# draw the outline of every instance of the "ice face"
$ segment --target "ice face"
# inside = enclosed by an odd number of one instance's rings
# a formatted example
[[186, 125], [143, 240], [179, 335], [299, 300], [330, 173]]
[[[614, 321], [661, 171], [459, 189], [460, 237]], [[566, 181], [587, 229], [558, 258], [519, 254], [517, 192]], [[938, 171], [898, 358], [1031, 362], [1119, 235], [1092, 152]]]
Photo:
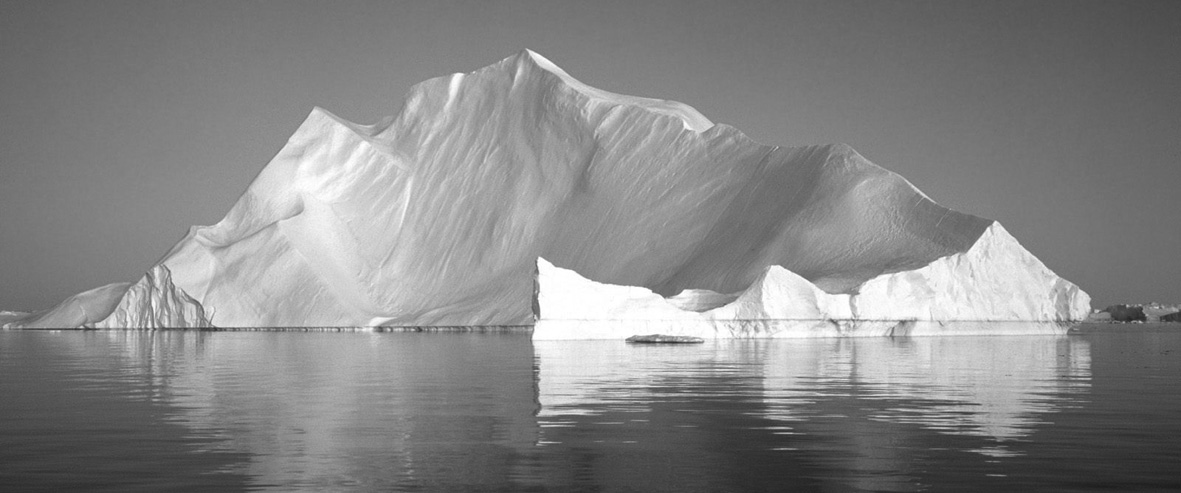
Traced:
[[[157, 285], [113, 309], [110, 302], [87, 315], [87, 324], [135, 324], [133, 318], [91, 320], [95, 313], [138, 313], [139, 319], [155, 317], [134, 300], [172, 300], [193, 306], [169, 312], [202, 317], [185, 323], [239, 326], [508, 325], [531, 324], [535, 261], [540, 256], [598, 282], [644, 287], [666, 296], [690, 289], [732, 293], [747, 289], [774, 264], [804, 279], [826, 294], [849, 294], [880, 275], [912, 271], [973, 247], [993, 222], [940, 207], [899, 176], [873, 164], [845, 145], [783, 147], [762, 145], [680, 103], [608, 93], [581, 83], [536, 53], [526, 51], [474, 72], [431, 79], [410, 89], [400, 113], [372, 126], [355, 125], [317, 107], [218, 224], [193, 228], [158, 264], [169, 272], [169, 285]], [[158, 296], [151, 289], [166, 289], [174, 295]]]
[[998, 223], [993, 223], [968, 251], [943, 257], [916, 269], [880, 275], [861, 284], [855, 294], [829, 294], [798, 274], [776, 265], [768, 266], [763, 275], [742, 292], [725, 295], [704, 290], [687, 291], [668, 299], [645, 288], [598, 283], [539, 258], [537, 271], [535, 340], [572, 339], [624, 339], [632, 335], [653, 333], [704, 338], [877, 336], [890, 335], [1063, 334], [1071, 323], [1085, 319], [1090, 311], [1090, 298], [1074, 285], [1058, 277], [1016, 242]]

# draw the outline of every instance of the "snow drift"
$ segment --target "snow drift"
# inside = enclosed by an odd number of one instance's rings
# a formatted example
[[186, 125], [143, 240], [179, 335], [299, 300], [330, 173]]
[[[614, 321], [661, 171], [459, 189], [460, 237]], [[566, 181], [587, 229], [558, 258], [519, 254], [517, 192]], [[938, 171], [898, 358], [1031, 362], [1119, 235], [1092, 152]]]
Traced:
[[[995, 223], [938, 206], [901, 177], [871, 163], [845, 145], [786, 147], [762, 145], [680, 103], [612, 94], [582, 84], [536, 53], [525, 51], [476, 72], [433, 79], [412, 87], [399, 114], [371, 126], [355, 125], [316, 108], [219, 223], [193, 228], [136, 285], [117, 284], [79, 295], [53, 309], [9, 324], [16, 326], [335, 326], [526, 325], [533, 322], [532, 305], [536, 261], [540, 256], [598, 282], [643, 287], [666, 296], [688, 289], [734, 294], [765, 278], [770, 265], [803, 279], [828, 296], [867, 291], [884, 275], [907, 275], [939, 259], [968, 252]], [[941, 293], [939, 300], [1004, 305], [1012, 292], [986, 292], [965, 278], [961, 293]], [[1013, 242], [1001, 245], [996, 264], [1028, 253]], [[1043, 297], [1060, 288], [1049, 285], [1017, 292]], [[685, 303], [712, 303], [704, 294]], [[1085, 305], [1085, 294], [1077, 292], [1077, 306]]]

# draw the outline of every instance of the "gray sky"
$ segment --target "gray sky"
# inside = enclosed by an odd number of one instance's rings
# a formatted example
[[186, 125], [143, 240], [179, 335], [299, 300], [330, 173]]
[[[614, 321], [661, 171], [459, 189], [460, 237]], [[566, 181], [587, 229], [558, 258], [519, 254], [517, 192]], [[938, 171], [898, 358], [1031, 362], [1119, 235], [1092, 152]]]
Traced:
[[65, 2], [0, 0], [0, 309], [40, 309], [80, 291], [111, 282], [135, 280], [174, 244], [191, 225], [216, 223], [316, 104], [350, 120], [368, 124], [397, 110], [408, 86], [431, 77], [477, 69], [530, 47], [592, 86], [619, 93], [682, 101], [766, 144], [794, 145], [845, 142], [879, 165], [898, 172], [946, 207], [998, 220], [1050, 268], [1090, 292], [1099, 308], [1113, 302], [1181, 301], [1181, 1], [804, 2], [576, 1], [500, 2], [93, 1]]

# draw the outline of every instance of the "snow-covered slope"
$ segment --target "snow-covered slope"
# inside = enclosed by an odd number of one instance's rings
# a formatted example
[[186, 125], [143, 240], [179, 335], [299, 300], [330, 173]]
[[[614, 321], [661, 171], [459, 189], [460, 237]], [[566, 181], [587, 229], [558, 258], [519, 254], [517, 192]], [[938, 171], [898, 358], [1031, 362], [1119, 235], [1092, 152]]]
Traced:
[[774, 264], [745, 290], [728, 296], [702, 290], [686, 291], [668, 299], [645, 288], [598, 283], [539, 258], [537, 273], [534, 339], [623, 339], [633, 335], [654, 333], [708, 338], [971, 334], [1064, 334], [1070, 323], [1084, 320], [1090, 311], [1090, 298], [1073, 284], [1058, 277], [1017, 243], [998, 223], [993, 223], [969, 250], [937, 259], [922, 268], [882, 275], [867, 281], [850, 294], [829, 294], [801, 276]]
[[174, 285], [168, 268], [161, 263], [151, 269], [137, 283], [113, 283], [72, 296], [51, 309], [27, 315], [20, 320], [8, 320], [4, 327], [41, 328], [176, 328], [209, 327], [208, 316], [202, 305]]
[[18, 319], [11, 319], [4, 324], [5, 328], [15, 327], [26, 328], [73, 328], [82, 327], [105, 319], [120, 302], [132, 283], [123, 282], [109, 284], [74, 295], [64, 300], [50, 309], [32, 313]]
[[[879, 275], [920, 269], [938, 258], [967, 251], [993, 222], [940, 207], [900, 177], [867, 161], [846, 145], [782, 147], [757, 144], [732, 127], [714, 123], [681, 103], [612, 94], [582, 84], [536, 53], [525, 51], [476, 72], [431, 79], [411, 89], [399, 114], [372, 126], [354, 125], [316, 108], [219, 224], [192, 228], [140, 283], [144, 288], [120, 298], [92, 296], [62, 308], [72, 313], [92, 299], [83, 316], [49, 313], [40, 317], [60, 325], [135, 326], [150, 324], [249, 326], [493, 325], [530, 324], [535, 259], [542, 257], [601, 282], [645, 287], [668, 296], [688, 288], [733, 294], [761, 278], [769, 265], [780, 265], [829, 293], [844, 293]], [[696, 297], [694, 310], [726, 302]]]

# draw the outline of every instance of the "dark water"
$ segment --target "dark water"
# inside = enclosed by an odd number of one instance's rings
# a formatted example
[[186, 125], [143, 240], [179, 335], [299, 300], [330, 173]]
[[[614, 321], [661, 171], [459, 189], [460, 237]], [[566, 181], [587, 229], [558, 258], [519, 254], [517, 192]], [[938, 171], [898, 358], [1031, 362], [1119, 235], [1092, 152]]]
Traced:
[[978, 337], [731, 341], [692, 346], [632, 346], [619, 342], [531, 342], [525, 334], [223, 332], [0, 332], [0, 491], [82, 489], [117, 491], [203, 490], [608, 491], [995, 491], [1178, 490], [1181, 482], [1181, 327], [1110, 326], [1061, 337]]

